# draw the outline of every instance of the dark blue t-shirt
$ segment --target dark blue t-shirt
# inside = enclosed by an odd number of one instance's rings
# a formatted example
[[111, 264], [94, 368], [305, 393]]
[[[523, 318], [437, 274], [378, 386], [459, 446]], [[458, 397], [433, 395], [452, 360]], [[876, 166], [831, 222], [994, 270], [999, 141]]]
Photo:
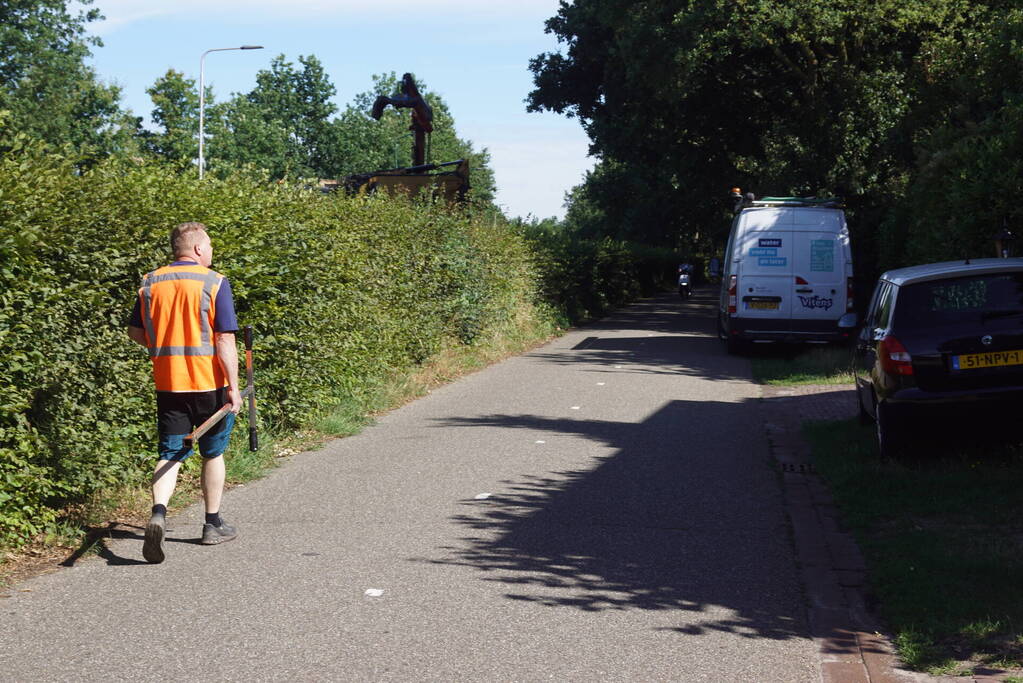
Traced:
[[[238, 328], [231, 287], [228, 280], [225, 276], [218, 291], [215, 303], [214, 332], [236, 332]], [[142, 329], [144, 326], [141, 314], [141, 304], [137, 296], [128, 325]], [[173, 262], [170, 266], [195, 265], [195, 262]]]

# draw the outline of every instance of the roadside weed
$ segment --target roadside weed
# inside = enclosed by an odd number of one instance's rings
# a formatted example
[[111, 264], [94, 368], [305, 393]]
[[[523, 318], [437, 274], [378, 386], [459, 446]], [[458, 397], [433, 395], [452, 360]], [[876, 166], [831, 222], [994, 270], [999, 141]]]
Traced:
[[754, 380], [760, 384], [777, 385], [825, 384], [846, 384], [854, 381], [851, 369], [851, 352], [847, 346], [803, 346], [764, 344], [752, 346], [751, 363]]
[[882, 460], [878, 457], [872, 429], [852, 421], [807, 423], [803, 429], [812, 447], [816, 469], [827, 482], [840, 509], [842, 524], [854, 534], [867, 561], [870, 590], [877, 599], [878, 611], [893, 633], [901, 658], [911, 668], [937, 674], [958, 674], [978, 665], [1017, 667], [1023, 657], [1023, 548], [1023, 518], [1019, 513], [1019, 491], [1023, 489], [1023, 458], [1016, 444], [954, 445], [926, 450], [914, 459]]

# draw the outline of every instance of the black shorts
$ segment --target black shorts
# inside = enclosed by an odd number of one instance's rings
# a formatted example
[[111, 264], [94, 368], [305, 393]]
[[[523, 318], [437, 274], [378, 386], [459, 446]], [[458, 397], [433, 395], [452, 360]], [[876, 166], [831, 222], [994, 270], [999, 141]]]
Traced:
[[[228, 402], [228, 392], [226, 388], [205, 392], [156, 392], [160, 459], [183, 460], [191, 455], [192, 449], [184, 444], [183, 437], [189, 434]], [[229, 414], [199, 439], [199, 445], [204, 457], [217, 457], [225, 450], [234, 422], [234, 414]]]

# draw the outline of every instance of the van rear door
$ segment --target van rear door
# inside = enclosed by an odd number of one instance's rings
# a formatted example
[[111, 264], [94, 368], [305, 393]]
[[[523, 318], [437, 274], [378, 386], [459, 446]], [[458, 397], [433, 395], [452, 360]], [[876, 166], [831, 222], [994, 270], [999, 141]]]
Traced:
[[809, 209], [795, 212], [793, 230], [793, 279], [791, 283], [792, 319], [813, 328], [813, 321], [818, 321], [823, 325], [835, 321], [846, 312], [848, 236], [843, 224], [841, 212], [823, 209]]
[[767, 331], [787, 331], [791, 310], [791, 254], [792, 250], [791, 211], [773, 208], [745, 212], [749, 222], [742, 234], [741, 252], [741, 266], [737, 283], [737, 314], [746, 319], [763, 319], [764, 323], [755, 327]]

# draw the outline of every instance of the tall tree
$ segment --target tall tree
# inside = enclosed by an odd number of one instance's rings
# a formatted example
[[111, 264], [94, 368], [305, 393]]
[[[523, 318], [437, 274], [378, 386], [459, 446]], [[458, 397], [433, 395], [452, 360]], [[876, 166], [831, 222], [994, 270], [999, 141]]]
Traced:
[[[146, 91], [151, 97], [154, 107], [150, 118], [162, 129], [158, 132], [144, 131], [142, 135], [144, 149], [154, 155], [169, 161], [181, 162], [197, 158], [198, 139], [199, 93], [194, 79], [185, 78], [184, 74], [173, 69], [170, 69]], [[207, 102], [213, 105], [211, 93], [207, 92]]]
[[[8, 0], [0, 4], [0, 108], [11, 112], [10, 125], [16, 129], [53, 144], [69, 144], [87, 155], [106, 155], [129, 147], [139, 120], [120, 110], [120, 88], [100, 83], [93, 69], [84, 64], [90, 53], [90, 45], [101, 45], [99, 39], [85, 35], [87, 23], [101, 18], [97, 9], [79, 10], [77, 14], [69, 12], [67, 0]], [[88, 6], [93, 0], [82, 0], [78, 5]]]
[[725, 227], [726, 204], [719, 199], [732, 184], [754, 187], [760, 194], [840, 192], [855, 199], [901, 180], [913, 156], [902, 125], [914, 105], [909, 76], [923, 47], [954, 28], [961, 19], [965, 4], [957, 0], [882, 0], [870, 3], [851, 3], [846, 0], [712, 0], [700, 4], [681, 0], [589, 0], [562, 4], [558, 15], [547, 21], [547, 29], [568, 47], [565, 52], [542, 54], [530, 62], [536, 87], [527, 100], [530, 111], [549, 110], [578, 116], [591, 139], [593, 153], [624, 170], [609, 194], [594, 193], [608, 215], [608, 230], [624, 217], [638, 239], [667, 245], [705, 231], [710, 224]]
[[213, 112], [213, 129], [219, 128], [211, 138], [209, 147], [211, 160], [239, 164], [254, 164], [269, 171], [273, 177], [324, 177], [328, 175], [337, 142], [335, 128], [330, 124], [337, 107], [330, 101], [336, 91], [316, 56], [299, 57], [300, 69], [280, 55], [272, 60], [270, 69], [258, 72], [254, 89], [246, 95], [236, 97]]
[[906, 197], [884, 221], [881, 239], [884, 268], [913, 263], [995, 255], [994, 236], [1006, 227], [1023, 239], [1023, 214], [1018, 199], [1023, 192], [1023, 46], [1023, 10], [1011, 3], [975, 3], [971, 16], [954, 34], [932, 45], [920, 63], [921, 105], [915, 113], [912, 134], [917, 163], [908, 176]]

